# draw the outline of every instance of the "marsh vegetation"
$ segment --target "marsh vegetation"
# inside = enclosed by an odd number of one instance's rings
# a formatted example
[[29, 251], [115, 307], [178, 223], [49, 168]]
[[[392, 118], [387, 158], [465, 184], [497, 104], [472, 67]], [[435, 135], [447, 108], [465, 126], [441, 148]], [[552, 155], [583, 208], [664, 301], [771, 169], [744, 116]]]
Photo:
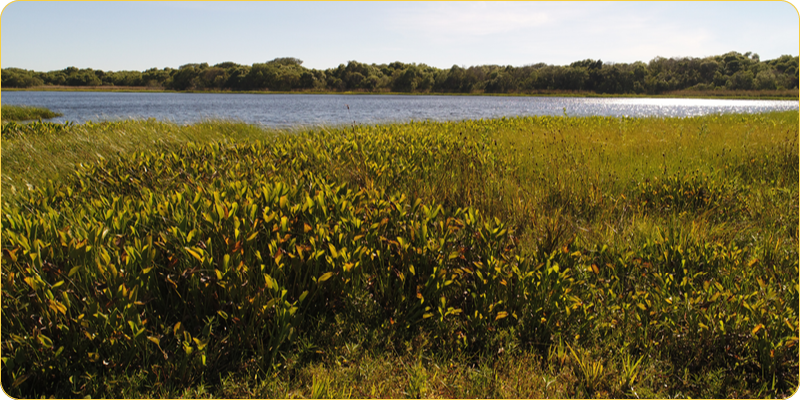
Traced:
[[61, 116], [62, 114], [52, 111], [46, 108], [29, 106], [9, 105], [3, 105], [0, 109], [1, 114], [0, 118], [3, 122], [14, 121], [22, 121], [40, 119], [47, 119]]
[[4, 125], [2, 153], [2, 383], [11, 396], [208, 397], [784, 397], [796, 390], [798, 361], [798, 128], [796, 111], [751, 115], [716, 115], [688, 118], [535, 117], [278, 130], [226, 122], [208, 122], [184, 126], [150, 120], [77, 124]]

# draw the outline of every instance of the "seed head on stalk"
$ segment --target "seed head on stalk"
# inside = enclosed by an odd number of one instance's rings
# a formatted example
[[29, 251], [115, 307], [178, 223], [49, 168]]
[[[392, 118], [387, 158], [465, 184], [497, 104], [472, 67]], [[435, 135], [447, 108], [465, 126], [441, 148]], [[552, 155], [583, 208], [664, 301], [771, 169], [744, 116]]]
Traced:
[[[352, 118], [350, 111], [350, 108], [348, 104], [346, 104], [346, 105], [348, 112], [349, 117]], [[355, 130], [355, 120], [353, 120], [353, 122], [352, 127], [354, 133]]]

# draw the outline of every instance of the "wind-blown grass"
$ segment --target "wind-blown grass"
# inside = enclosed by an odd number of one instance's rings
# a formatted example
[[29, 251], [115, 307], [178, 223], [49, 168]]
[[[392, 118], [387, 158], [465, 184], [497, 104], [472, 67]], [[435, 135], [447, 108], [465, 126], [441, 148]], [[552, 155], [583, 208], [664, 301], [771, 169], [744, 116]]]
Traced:
[[64, 114], [54, 112], [48, 109], [39, 107], [27, 106], [4, 105], [0, 108], [0, 112], [2, 121], [21, 121], [39, 119], [47, 119], [57, 117]]
[[[428, 122], [270, 132], [243, 124], [212, 122], [184, 127], [151, 121], [72, 125], [55, 132], [4, 131], [3, 162], [3, 383], [7, 393], [25, 395], [159, 396], [354, 396], [543, 397], [628, 396], [757, 397], [786, 395], [796, 388], [798, 360], [798, 177], [797, 114], [787, 113], [682, 118], [536, 117], [438, 123]], [[357, 392], [347, 392], [341, 382], [359, 382]]]
[[25, 189], [30, 185], [38, 185], [49, 180], [56, 180], [73, 171], [82, 163], [89, 163], [124, 154], [146, 151], [165, 151], [177, 148], [188, 142], [203, 143], [231, 140], [254, 140], [271, 136], [270, 132], [257, 126], [232, 121], [218, 122], [209, 121], [191, 125], [181, 125], [151, 120], [141, 121], [118, 121], [78, 124], [59, 124], [55, 123], [7, 124], [3, 126], [2, 136], [4, 141], [2, 151], [3, 162], [2, 189], [6, 196]]

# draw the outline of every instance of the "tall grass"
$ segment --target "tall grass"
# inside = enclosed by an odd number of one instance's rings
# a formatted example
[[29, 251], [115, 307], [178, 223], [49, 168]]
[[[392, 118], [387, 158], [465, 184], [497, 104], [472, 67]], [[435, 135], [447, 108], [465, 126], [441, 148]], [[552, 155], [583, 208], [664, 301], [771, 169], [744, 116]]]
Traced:
[[257, 126], [228, 121], [211, 121], [190, 125], [181, 125], [151, 120], [144, 121], [88, 122], [84, 124], [36, 122], [27, 124], [7, 124], [3, 126], [2, 135], [3, 139], [2, 156], [3, 162], [2, 191], [8, 196], [52, 180], [59, 180], [77, 169], [80, 165], [126, 154], [144, 151], [165, 151], [178, 148], [188, 142], [200, 143], [221, 142], [228, 140], [250, 140], [263, 139], [272, 135], [269, 131]]
[[[115, 395], [120, 388], [165, 396], [187, 393], [232, 393], [223, 376], [254, 376], [234, 391], [348, 397], [333, 377], [352, 372], [371, 384], [370, 396], [628, 396], [756, 397], [785, 395], [797, 386], [798, 290], [798, 129], [796, 112], [683, 118], [534, 117], [438, 123], [428, 122], [271, 132], [241, 124], [217, 122], [184, 126], [145, 121], [67, 126], [59, 132], [16, 130], [4, 139], [3, 207], [2, 218], [3, 384], [7, 392], [22, 395]], [[374, 378], [388, 373], [374, 359], [385, 354], [403, 366], [388, 388]], [[489, 362], [498, 356], [537, 361], [536, 366]], [[108, 390], [98, 383], [111, 379], [129, 383]], [[448, 365], [463, 378], [447, 377], [441, 366]], [[34, 173], [39, 162], [47, 172]]]
[[57, 117], [64, 114], [54, 112], [46, 108], [29, 106], [3, 105], [0, 109], [0, 119], [5, 122], [10, 121], [21, 121], [39, 119], [47, 119]]

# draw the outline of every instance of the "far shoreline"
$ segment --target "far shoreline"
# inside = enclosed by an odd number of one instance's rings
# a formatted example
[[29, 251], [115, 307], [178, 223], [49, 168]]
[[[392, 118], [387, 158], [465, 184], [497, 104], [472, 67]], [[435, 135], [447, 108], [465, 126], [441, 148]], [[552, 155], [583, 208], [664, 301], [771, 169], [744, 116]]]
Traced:
[[800, 100], [800, 93], [796, 90], [744, 91], [715, 90], [711, 91], [690, 91], [686, 90], [657, 94], [604, 94], [592, 92], [586, 92], [545, 90], [533, 92], [517, 93], [488, 93], [480, 92], [462, 93], [416, 92], [334, 91], [315, 91], [311, 90], [279, 91], [262, 90], [258, 91], [204, 90], [191, 90], [181, 91], [171, 90], [155, 87], [115, 86], [38, 86], [27, 88], [1, 88], [0, 92], [25, 91], [85, 92], [149, 93], [189, 93], [212, 94], [301, 94], [324, 95], [394, 95], [415, 96], [419, 95], [438, 96], [483, 96], [506, 97], [567, 97], [590, 98], [672, 98], [717, 99], [780, 100]]

